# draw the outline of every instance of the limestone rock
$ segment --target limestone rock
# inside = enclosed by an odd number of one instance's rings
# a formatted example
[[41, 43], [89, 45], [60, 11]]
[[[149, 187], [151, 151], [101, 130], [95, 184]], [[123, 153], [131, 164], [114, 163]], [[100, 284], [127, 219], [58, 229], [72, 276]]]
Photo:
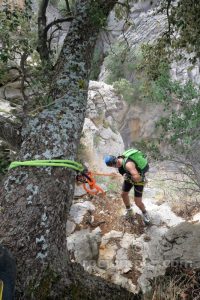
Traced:
[[112, 268], [114, 268], [114, 259], [116, 255], [116, 252], [118, 248], [116, 244], [112, 244], [106, 245], [101, 244], [100, 246], [99, 253], [98, 264], [99, 268], [108, 270]]
[[83, 185], [75, 185], [74, 195], [75, 199], [77, 197], [79, 197], [77, 198], [82, 197], [88, 193], [84, 190]]
[[87, 211], [93, 211], [95, 210], [95, 206], [89, 201], [86, 201], [82, 203], [76, 203], [71, 206], [69, 215], [71, 220], [75, 222], [76, 224], [80, 224], [82, 222], [83, 218]]
[[130, 261], [128, 257], [127, 250], [123, 248], [122, 248], [118, 250], [116, 254], [115, 265], [116, 263], [116, 268], [119, 272], [123, 274], [124, 273], [126, 273], [131, 270], [133, 265], [131, 261]]
[[88, 264], [85, 262], [92, 263], [97, 260], [99, 251], [99, 246], [101, 239], [101, 230], [98, 226], [96, 229], [91, 232], [90, 231], [89, 229], [85, 229], [78, 231], [77, 231], [70, 235], [67, 239], [67, 246], [69, 251], [75, 258], [76, 262], [83, 264], [81, 265]]
[[73, 233], [76, 227], [76, 224], [73, 222], [69, 220], [67, 220], [66, 230], [67, 232], [67, 236], [68, 236]]
[[105, 165], [103, 159], [105, 155], [110, 154], [117, 155], [121, 154], [124, 150], [124, 144], [121, 136], [118, 129], [122, 122], [124, 117], [124, 114], [127, 108], [127, 104], [119, 98], [116, 94], [112, 86], [106, 84], [102, 82], [91, 81], [89, 86], [88, 103], [87, 112], [83, 129], [83, 132], [80, 145], [79, 156], [83, 161], [88, 163], [90, 168], [101, 171], [108, 171], [108, 169]]
[[116, 284], [117, 284], [127, 289], [133, 293], [136, 293], [137, 292], [137, 288], [136, 287], [132, 282], [131, 280], [117, 273], [115, 273], [112, 277], [112, 281]]
[[133, 241], [133, 239], [136, 237], [132, 234], [126, 233], [123, 235], [123, 237], [120, 242], [120, 246], [125, 249], [127, 249], [132, 245]]
[[0, 114], [5, 115], [6, 115], [12, 110], [12, 106], [11, 106], [9, 101], [7, 101], [4, 99], [0, 99]]
[[156, 138], [157, 135], [156, 124], [162, 115], [163, 116], [167, 114], [162, 111], [164, 110], [164, 106], [162, 104], [158, 104], [152, 103], [151, 104], [145, 103], [140, 103], [130, 107], [128, 111], [124, 116], [124, 120], [123, 124], [120, 129], [120, 132], [122, 136], [126, 147], [129, 145], [130, 141], [138, 142], [142, 140], [146, 140], [154, 138]]
[[111, 231], [105, 234], [102, 238], [102, 245], [106, 245], [109, 241], [113, 239], [117, 239], [122, 238], [123, 234], [123, 233], [119, 231], [111, 230]]

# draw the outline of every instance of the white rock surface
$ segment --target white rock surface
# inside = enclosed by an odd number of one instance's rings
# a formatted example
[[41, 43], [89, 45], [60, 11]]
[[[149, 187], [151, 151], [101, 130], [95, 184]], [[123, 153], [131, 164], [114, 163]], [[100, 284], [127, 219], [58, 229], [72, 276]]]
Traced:
[[82, 203], [76, 203], [71, 206], [69, 215], [70, 219], [76, 223], [76, 224], [80, 224], [82, 221], [85, 214], [89, 211], [93, 211], [95, 210], [95, 206], [89, 201], [86, 201]]
[[115, 239], [122, 238], [123, 234], [123, 233], [119, 231], [111, 230], [111, 231], [105, 234], [102, 239], [102, 245], [104, 245], [105, 246], [110, 240]]
[[198, 213], [194, 215], [192, 220], [195, 221], [196, 221], [200, 222], [200, 213]]
[[124, 143], [118, 129], [120, 125], [123, 120], [124, 114], [127, 108], [127, 104], [119, 98], [114, 91], [113, 87], [102, 82], [91, 81], [89, 88], [87, 114], [85, 119], [81, 141], [80, 158], [89, 164], [90, 169], [106, 172], [108, 169], [105, 165], [103, 159], [105, 155], [110, 154], [117, 155], [121, 154], [124, 150]]
[[133, 263], [129, 260], [127, 252], [127, 250], [123, 248], [121, 248], [117, 250], [115, 261], [115, 266], [118, 271], [123, 274], [124, 273], [126, 273], [132, 269]]
[[67, 235], [68, 236], [73, 233], [76, 227], [76, 224], [73, 222], [69, 220], [68, 219], [66, 227]]
[[91, 263], [92, 263], [97, 260], [99, 251], [99, 246], [101, 239], [101, 230], [98, 226], [95, 230], [91, 231], [88, 229], [84, 229], [75, 232], [67, 238], [67, 246], [70, 253], [72, 255], [75, 257], [75, 260], [83, 265], [87, 265], [87, 261]]

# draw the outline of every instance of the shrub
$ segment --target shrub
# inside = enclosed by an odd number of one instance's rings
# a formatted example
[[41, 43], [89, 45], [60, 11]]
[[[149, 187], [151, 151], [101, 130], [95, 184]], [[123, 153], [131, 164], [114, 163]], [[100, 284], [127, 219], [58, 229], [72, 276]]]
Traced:
[[114, 82], [113, 86], [118, 94], [122, 95], [124, 100], [128, 103], [130, 104], [134, 102], [134, 90], [133, 86], [128, 80], [124, 79], [120, 79], [119, 81]]
[[135, 69], [135, 56], [132, 50], [128, 47], [126, 43], [122, 42], [117, 42], [112, 48], [108, 55], [105, 59], [105, 66], [109, 73], [106, 79], [107, 84], [112, 84], [112, 83], [124, 78], [128, 80], [131, 76]]

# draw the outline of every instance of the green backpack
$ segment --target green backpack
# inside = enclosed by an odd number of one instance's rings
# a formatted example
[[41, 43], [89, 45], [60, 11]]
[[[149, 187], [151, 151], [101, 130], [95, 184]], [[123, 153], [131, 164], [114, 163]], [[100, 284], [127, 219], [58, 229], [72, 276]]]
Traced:
[[125, 168], [126, 161], [129, 159], [133, 160], [138, 168], [141, 170], [142, 170], [147, 166], [148, 162], [144, 154], [140, 151], [136, 149], [132, 149], [134, 148], [130, 149], [129, 149], [125, 151], [122, 155], [124, 157], [123, 164], [123, 168]]

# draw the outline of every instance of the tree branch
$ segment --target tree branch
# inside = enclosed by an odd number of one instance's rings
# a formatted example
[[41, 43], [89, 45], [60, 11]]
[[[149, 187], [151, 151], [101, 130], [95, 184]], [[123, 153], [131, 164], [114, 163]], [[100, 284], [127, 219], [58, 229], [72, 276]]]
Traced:
[[47, 34], [48, 30], [53, 26], [59, 23], [70, 22], [74, 19], [72, 18], [74, 17], [70, 16], [62, 19], [57, 19], [53, 21], [46, 26], [44, 30], [44, 33]]
[[47, 31], [45, 30], [46, 26], [47, 19], [46, 18], [46, 11], [49, 1], [50, 0], [42, 0], [40, 6], [39, 5], [38, 18], [38, 42], [37, 51], [39, 52], [41, 60], [44, 62], [49, 60], [49, 53], [47, 45]]
[[21, 124], [17, 123], [16, 123], [9, 118], [4, 116], [0, 115], [0, 139], [1, 139], [7, 144], [8, 144], [11, 149], [15, 151], [19, 149], [21, 145]]
[[50, 52], [51, 48], [50, 45], [51, 47], [51, 41], [55, 38], [54, 35], [56, 31], [61, 30], [62, 30], [61, 26], [60, 26], [57, 24], [55, 29], [52, 31], [48, 40], [48, 48]]
[[20, 64], [22, 77], [21, 80], [21, 90], [20, 88], [23, 98], [23, 110], [25, 113], [27, 109], [28, 99], [27, 95], [25, 93], [25, 83], [27, 75], [26, 74], [26, 70], [25, 66], [28, 55], [29, 54], [24, 52], [21, 56], [21, 59]]
[[67, 0], [65, 0], [66, 6], [68, 12], [71, 13], [70, 4], [69, 6], [69, 1]]

